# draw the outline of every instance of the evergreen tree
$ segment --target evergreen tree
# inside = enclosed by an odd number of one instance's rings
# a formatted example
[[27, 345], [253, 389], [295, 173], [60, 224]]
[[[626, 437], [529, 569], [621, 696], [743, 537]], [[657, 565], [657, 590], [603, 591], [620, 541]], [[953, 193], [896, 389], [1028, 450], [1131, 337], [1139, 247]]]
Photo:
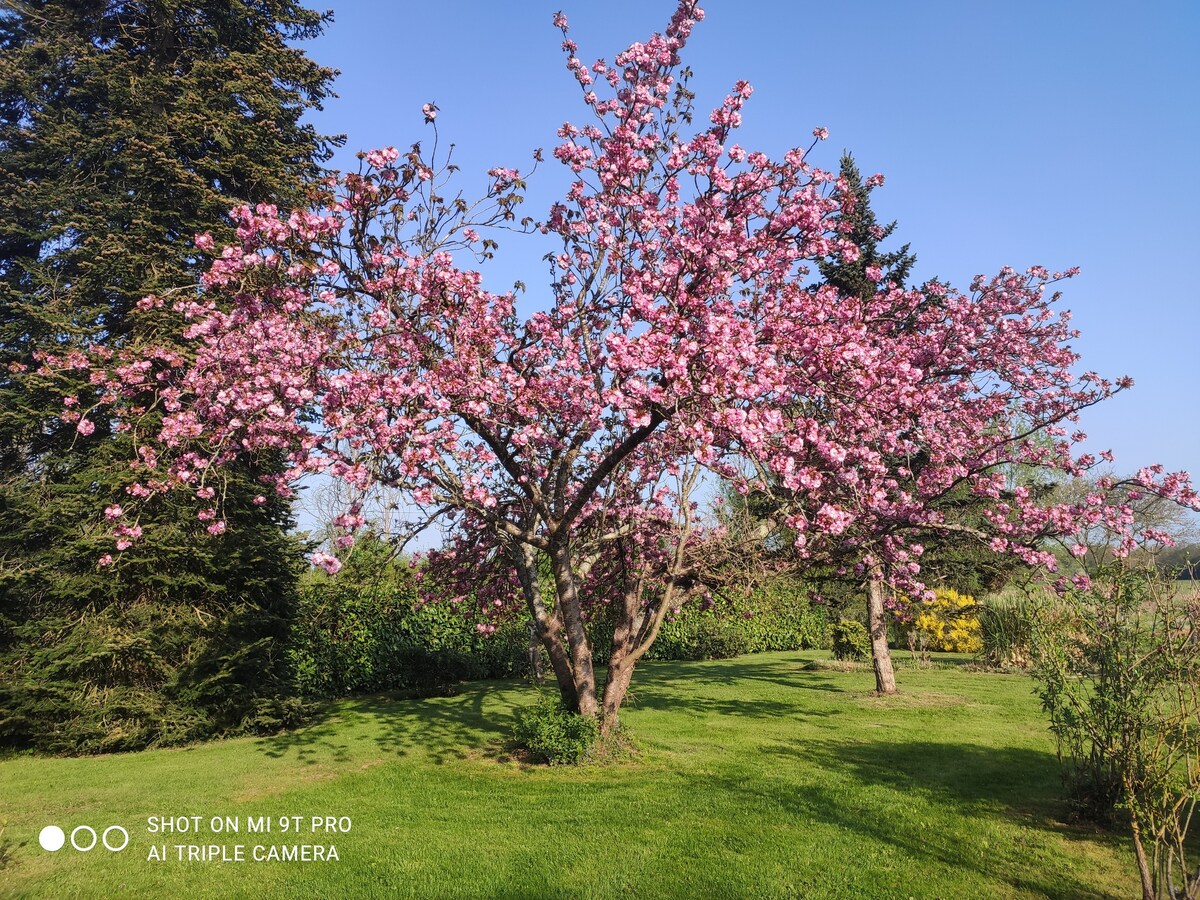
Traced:
[[916, 259], [907, 243], [897, 250], [885, 253], [879, 252], [879, 244], [891, 236], [898, 224], [894, 221], [885, 226], [880, 226], [870, 205], [870, 193], [874, 186], [864, 181], [851, 154], [843, 153], [839, 170], [839, 185], [834, 195], [843, 205], [838, 231], [859, 248], [860, 256], [851, 263], [838, 256], [819, 261], [818, 266], [824, 283], [834, 287], [844, 296], [872, 297], [879, 285], [866, 274], [869, 267], [879, 267], [883, 274], [882, 282], [905, 287]]
[[286, 630], [298, 559], [288, 507], [258, 481], [279, 463], [264, 456], [232, 477], [224, 501], [232, 538], [209, 533], [192, 510], [164, 501], [142, 515], [146, 536], [105, 566], [114, 547], [104, 511], [129, 499], [125, 489], [146, 474], [131, 470], [131, 440], [92, 408], [95, 394], [84, 376], [68, 386], [38, 374], [45, 353], [64, 360], [72, 350], [96, 344], [114, 350], [168, 329], [165, 311], [134, 312], [140, 298], [195, 292], [201, 263], [192, 240], [197, 231], [231, 239], [226, 212], [239, 203], [299, 204], [336, 143], [301, 120], [329, 96], [334, 71], [318, 66], [290, 43], [319, 35], [327, 18], [290, 0], [19, 0], [0, 15], [0, 743], [62, 751], [124, 749], [181, 741], [251, 726], [277, 725], [286, 709], [281, 638]]

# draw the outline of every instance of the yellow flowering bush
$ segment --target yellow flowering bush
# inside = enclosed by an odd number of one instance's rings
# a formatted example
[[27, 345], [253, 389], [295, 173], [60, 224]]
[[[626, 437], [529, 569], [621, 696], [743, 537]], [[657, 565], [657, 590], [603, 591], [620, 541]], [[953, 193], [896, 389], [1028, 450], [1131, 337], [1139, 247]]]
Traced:
[[925, 645], [929, 650], [965, 653], [979, 653], [983, 648], [982, 630], [977, 612], [977, 603], [973, 596], [961, 593], [949, 588], [937, 588], [933, 600], [908, 601], [907, 608], [910, 619], [904, 627], [907, 632], [922, 632], [925, 636]]

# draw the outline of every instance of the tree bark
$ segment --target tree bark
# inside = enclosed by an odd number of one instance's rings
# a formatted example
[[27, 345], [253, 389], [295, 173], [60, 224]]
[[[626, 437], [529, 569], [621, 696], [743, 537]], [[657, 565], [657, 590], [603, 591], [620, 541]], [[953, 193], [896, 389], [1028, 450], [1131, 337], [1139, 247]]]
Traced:
[[657, 603], [641, 610], [642, 586], [640, 582], [625, 593], [621, 615], [614, 630], [613, 646], [604, 688], [601, 716], [601, 734], [608, 735], [619, 726], [619, 712], [627, 693], [637, 663], [656, 639], [667, 608], [673, 602], [675, 587], [673, 582], [668, 583]]
[[873, 566], [870, 572], [867, 592], [868, 610], [868, 626], [870, 637], [877, 692], [881, 694], [891, 694], [897, 691], [893, 666], [887, 639], [887, 616], [884, 602], [885, 594], [885, 587], [882, 570], [879, 566]]
[[529, 631], [528, 650], [530, 676], [539, 684], [544, 680], [544, 674], [541, 653], [543, 644], [538, 633], [537, 624], [531, 621], [527, 631]]
[[576, 708], [579, 715], [598, 717], [599, 710], [590, 642], [586, 633], [571, 552], [569, 544], [557, 544], [552, 547], [550, 555], [551, 569], [555, 584], [557, 601], [556, 608], [561, 611], [563, 624], [569, 647], [570, 665], [577, 702]]
[[1142, 900], [1155, 900], [1155, 888], [1153, 875], [1142, 840], [1139, 821], [1135, 814], [1132, 818], [1131, 827], [1135, 852], [1142, 889]]
[[564, 705], [571, 709], [577, 709], [579, 704], [571, 663], [566, 647], [563, 624], [558, 607], [551, 611], [546, 607], [538, 579], [536, 556], [532, 548], [522, 547], [515, 555], [514, 561], [537, 635], [548, 654]]

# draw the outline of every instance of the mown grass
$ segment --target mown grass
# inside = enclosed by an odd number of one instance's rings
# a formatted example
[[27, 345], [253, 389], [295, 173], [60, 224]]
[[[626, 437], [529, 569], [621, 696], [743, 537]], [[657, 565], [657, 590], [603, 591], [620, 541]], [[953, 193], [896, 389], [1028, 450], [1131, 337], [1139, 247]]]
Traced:
[[[626, 719], [640, 751], [629, 759], [575, 769], [530, 767], [503, 752], [514, 706], [530, 701], [532, 688], [518, 683], [476, 683], [452, 697], [415, 701], [369, 698], [334, 704], [320, 722], [297, 732], [265, 739], [237, 739], [184, 749], [84, 759], [11, 758], [0, 762], [0, 821], [6, 818], [11, 859], [0, 873], [0, 893], [33, 897], [625, 897], [1127, 897], [1137, 893], [1124, 841], [1064, 824], [1053, 747], [1026, 677], [969, 672], [957, 666], [900, 669], [901, 696], [873, 697], [868, 669], [842, 671], [817, 664], [820, 653], [758, 655], [717, 663], [647, 663], [639, 673]], [[149, 862], [148, 815], [351, 816], [349, 834], [300, 838], [304, 842], [337, 845], [339, 863]], [[131, 846], [121, 853], [40, 850], [37, 832], [47, 824], [126, 825]], [[277, 831], [269, 837], [243, 834], [164, 839], [174, 843], [291, 843]]]

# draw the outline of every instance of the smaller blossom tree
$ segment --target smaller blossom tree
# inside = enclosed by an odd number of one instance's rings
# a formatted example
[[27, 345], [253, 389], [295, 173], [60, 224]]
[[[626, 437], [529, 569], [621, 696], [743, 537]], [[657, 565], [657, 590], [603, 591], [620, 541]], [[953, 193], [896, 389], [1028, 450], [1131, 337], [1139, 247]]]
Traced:
[[[888, 589], [923, 594], [920, 560], [928, 536], [947, 535], [979, 541], [991, 549], [1053, 574], [1058, 563], [1047, 542], [1068, 539], [1074, 555], [1086, 552], [1078, 536], [1100, 527], [1117, 536], [1117, 555], [1125, 555], [1141, 538], [1165, 539], [1165, 535], [1136, 528], [1131, 505], [1147, 494], [1197, 509], [1197, 497], [1186, 474], [1149, 467], [1127, 480], [1099, 479], [1097, 491], [1060, 503], [1012, 479], [1015, 471], [1042, 471], [1054, 478], [1080, 477], [1113, 457], [1076, 452], [1086, 435], [1074, 427], [1081, 412], [1133, 384], [1128, 378], [1113, 383], [1089, 372], [1077, 377], [1073, 371], [1079, 360], [1069, 343], [1079, 336], [1048, 286], [1076, 272], [1054, 273], [1035, 267], [1023, 275], [1006, 269], [993, 279], [977, 278], [966, 295], [933, 281], [914, 291], [890, 282], [873, 291], [839, 293], [835, 303], [840, 341], [793, 362], [804, 373], [787, 410], [789, 421], [773, 441], [743, 448], [760, 465], [764, 484], [776, 493], [778, 514], [795, 533], [795, 549], [801, 558], [840, 562], [866, 580], [868, 620], [878, 691], [887, 694], [896, 690], [887, 639]], [[970, 518], [959, 516], [964, 490], [972, 501]]]

